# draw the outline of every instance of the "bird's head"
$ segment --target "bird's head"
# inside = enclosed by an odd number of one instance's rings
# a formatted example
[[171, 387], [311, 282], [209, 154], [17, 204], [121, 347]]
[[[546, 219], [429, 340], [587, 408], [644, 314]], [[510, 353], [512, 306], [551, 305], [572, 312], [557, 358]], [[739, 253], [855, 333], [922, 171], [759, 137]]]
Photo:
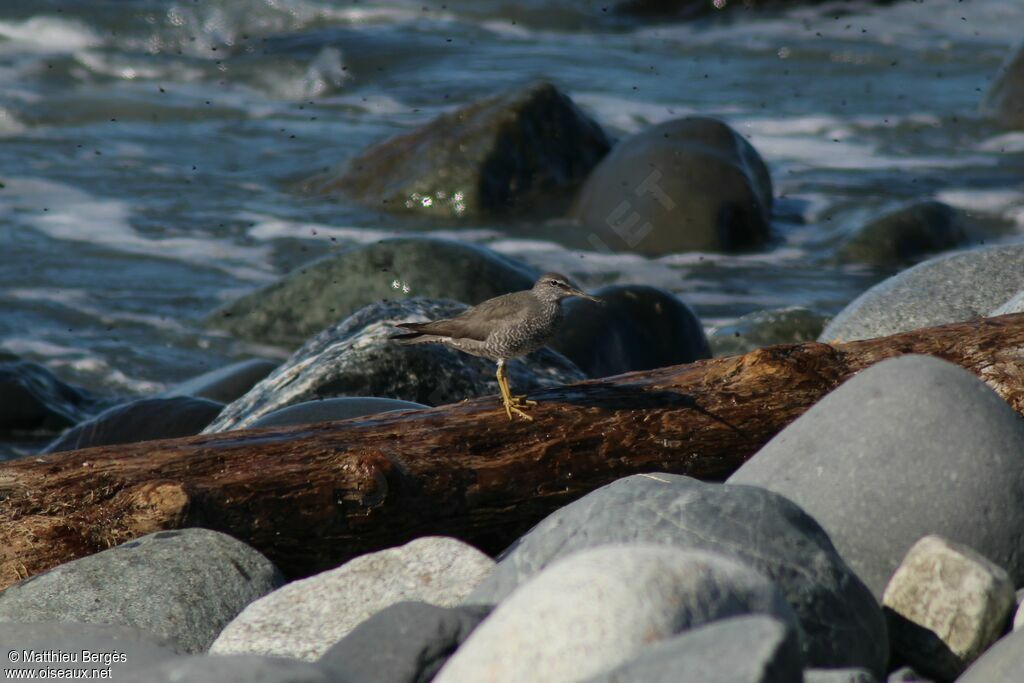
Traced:
[[540, 298], [547, 301], [558, 301], [570, 297], [578, 297], [602, 304], [601, 300], [587, 294], [570, 283], [564, 275], [549, 272], [541, 276], [533, 286], [533, 292]]

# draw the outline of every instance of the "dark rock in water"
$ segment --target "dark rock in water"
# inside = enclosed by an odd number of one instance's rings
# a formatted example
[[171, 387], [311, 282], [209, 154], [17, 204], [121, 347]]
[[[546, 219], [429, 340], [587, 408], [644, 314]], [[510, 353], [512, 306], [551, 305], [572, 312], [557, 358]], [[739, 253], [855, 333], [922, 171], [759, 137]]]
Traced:
[[48, 453], [100, 446], [196, 435], [218, 416], [224, 405], [213, 401], [185, 396], [169, 398], [152, 398], [142, 399], [111, 408], [67, 431], [43, 449], [41, 453]]
[[35, 363], [24, 361], [0, 361], [0, 432], [58, 432], [87, 418], [97, 410], [97, 400], [86, 391], [72, 386], [58, 379], [46, 368]]
[[[431, 320], [456, 315], [467, 307], [453, 301], [414, 299], [370, 305], [313, 338], [246, 395], [229, 405], [205, 431], [209, 433], [243, 428], [251, 425], [266, 414], [297, 403], [338, 396], [373, 396], [394, 398], [432, 406], [456, 402], [467, 398], [498, 393], [494, 363], [436, 344], [402, 345], [388, 339], [399, 331], [393, 326], [398, 322]], [[567, 359], [549, 349], [543, 349], [507, 365], [511, 385], [516, 392], [524, 393], [548, 386], [585, 380], [583, 373]]]
[[890, 335], [915, 329], [963, 321], [984, 316], [1024, 288], [1024, 245], [1001, 245], [940, 256], [917, 265], [896, 275], [869, 289], [850, 304], [831, 321], [818, 339], [823, 342], [856, 340]]
[[156, 532], [98, 553], [69, 562], [0, 591], [0, 622], [76, 621], [137, 627], [172, 641], [186, 653], [204, 652], [228, 622], [248, 604], [285, 583], [275, 566], [257, 551], [230, 536], [210, 530], [193, 528], [184, 530]]
[[926, 535], [935, 534], [969, 546], [1006, 570], [1018, 586], [1024, 583], [1024, 555], [1021, 551], [1020, 531], [1024, 525], [1024, 422], [1008, 404], [972, 373], [935, 357], [903, 356], [869, 367], [829, 394], [780, 433], [734, 473], [729, 482], [761, 486], [789, 497], [817, 519], [829, 534], [843, 558], [878, 597], [912, 545]]
[[749, 142], [723, 122], [711, 118], [695, 117], [669, 121], [652, 127], [619, 143], [591, 174], [577, 197], [572, 213], [584, 229], [590, 229], [592, 246], [655, 255], [686, 251], [736, 251], [759, 247], [769, 238], [769, 218], [772, 205], [772, 186], [767, 166]]
[[250, 425], [253, 428], [302, 424], [339, 420], [400, 410], [420, 409], [429, 407], [422, 404], [392, 399], [369, 397], [339, 397], [305, 402], [293, 405], [268, 413]]
[[638, 657], [604, 674], [588, 679], [586, 683], [677, 683], [684, 681], [707, 683], [803, 683], [802, 659], [798, 640], [791, 626], [770, 616], [753, 615], [726, 619], [684, 632], [679, 636], [657, 642], [643, 650]]
[[279, 364], [269, 360], [253, 358], [228, 365], [187, 380], [163, 392], [160, 396], [164, 397], [185, 396], [204, 398], [222, 403], [228, 403], [242, 396], [258, 382], [268, 375]]
[[1017, 683], [1021, 681], [1024, 670], [1024, 630], [1016, 630], [1006, 635], [997, 642], [957, 679], [957, 683]]
[[888, 643], [882, 611], [868, 590], [844, 564], [825, 533], [814, 520], [785, 498], [755, 487], [708, 484], [683, 476], [659, 473], [626, 477], [595, 491], [553, 513], [513, 544], [502, 556], [494, 572], [472, 593], [466, 603], [496, 604], [551, 563], [574, 552], [609, 543], [658, 543], [680, 548], [710, 551], [736, 558], [774, 580], [802, 622], [807, 664], [822, 667], [860, 666], [881, 674], [888, 658]]
[[635, 370], [643, 370], [690, 362], [710, 356], [710, 350], [700, 320], [690, 307], [671, 293], [649, 286], [615, 285], [596, 290], [593, 294], [602, 300], [603, 305], [595, 306], [592, 302], [570, 299], [563, 304], [565, 320], [550, 346], [571, 360], [591, 378], [603, 377]]
[[447, 660], [491, 610], [488, 606], [441, 607], [421, 602], [402, 602], [384, 609], [355, 628], [351, 633], [328, 650], [318, 661], [318, 665], [327, 670], [338, 680], [348, 683], [419, 683], [432, 680]]
[[876, 218], [861, 228], [853, 238], [845, 244], [840, 253], [843, 258], [882, 267], [892, 267], [910, 264], [926, 256], [963, 245], [967, 237], [959, 212], [947, 204], [936, 201], [924, 201], [909, 205]]
[[510, 292], [529, 289], [540, 273], [486, 248], [448, 240], [414, 237], [390, 239], [345, 250], [297, 269], [278, 282], [239, 299], [211, 315], [207, 321], [210, 326], [225, 330], [241, 338], [263, 343], [297, 347], [312, 335], [345, 318], [364, 306], [384, 300], [403, 300], [411, 297], [448, 298], [470, 305]]
[[443, 115], [415, 130], [377, 143], [349, 162], [342, 170], [310, 179], [306, 189], [318, 193], [342, 192], [367, 204], [386, 209], [457, 218], [493, 216], [565, 198], [607, 152], [610, 144], [600, 126], [577, 108], [570, 98], [548, 83], [540, 83], [483, 100]]
[[1024, 128], [1024, 47], [1017, 46], [1002, 65], [981, 102], [981, 112], [992, 118], [1003, 128], [1015, 130]]
[[349, 683], [332, 677], [315, 665], [293, 659], [244, 655], [213, 655], [205, 656], [180, 657], [163, 663], [157, 666], [136, 671], [123, 678], [123, 683]]
[[[52, 621], [39, 623], [0, 623], [0, 641], [3, 651], [0, 657], [0, 681], [16, 675], [12, 671], [29, 669], [35, 671], [34, 677], [43, 679], [45, 669], [68, 668], [104, 669], [109, 666], [111, 674], [108, 680], [121, 681], [123, 676], [135, 670], [146, 668], [179, 655], [179, 651], [173, 643], [141, 630], [112, 625]], [[40, 662], [30, 662], [23, 655], [23, 651], [75, 653], [79, 661], [72, 663]], [[110, 661], [83, 661], [83, 651], [110, 657]], [[112, 655], [116, 652], [123, 655], [123, 661], [115, 661]], [[10, 651], [17, 652], [17, 659], [9, 655]]]
[[803, 307], [790, 307], [758, 311], [742, 316], [733, 323], [713, 329], [708, 339], [715, 357], [743, 354], [762, 347], [778, 344], [798, 343], [815, 340], [821, 333], [828, 318], [821, 314]]

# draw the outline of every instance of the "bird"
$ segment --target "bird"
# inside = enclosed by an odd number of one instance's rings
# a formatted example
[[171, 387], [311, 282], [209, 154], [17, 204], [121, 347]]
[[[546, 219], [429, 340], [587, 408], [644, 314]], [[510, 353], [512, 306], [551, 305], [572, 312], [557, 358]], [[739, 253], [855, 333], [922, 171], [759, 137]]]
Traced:
[[600, 299], [587, 294], [571, 284], [566, 276], [549, 271], [538, 278], [532, 288], [495, 297], [467, 309], [453, 318], [424, 322], [398, 323], [396, 327], [410, 331], [389, 337], [400, 344], [439, 343], [472, 355], [489, 359], [497, 363], [497, 378], [504, 408], [510, 422], [516, 414], [527, 421], [533, 421], [524, 408], [537, 402], [511, 394], [505, 367], [507, 361], [530, 353], [542, 347], [552, 338], [563, 318], [561, 302], [569, 297], [577, 297], [602, 304]]

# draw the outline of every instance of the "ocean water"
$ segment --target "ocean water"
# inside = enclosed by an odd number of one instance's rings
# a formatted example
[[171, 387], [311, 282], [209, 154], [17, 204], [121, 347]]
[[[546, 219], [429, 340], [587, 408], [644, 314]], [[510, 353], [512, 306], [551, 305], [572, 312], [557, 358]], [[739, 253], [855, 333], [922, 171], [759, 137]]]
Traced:
[[[885, 6], [843, 2], [771, 13], [725, 12], [700, 22], [635, 24], [610, 19], [593, 0], [535, 2], [359, 0], [2, 0], [0, 18], [0, 349], [43, 363], [64, 379], [106, 395], [139, 396], [255, 352], [282, 355], [203, 330], [198, 321], [216, 306], [280, 276], [300, 263], [352, 244], [409, 232], [438, 234], [481, 243], [544, 268], [563, 270], [589, 285], [628, 281], [666, 287], [691, 302], [709, 327], [762, 308], [803, 305], [831, 314], [888, 273], [836, 262], [836, 249], [865, 219], [909, 200], [935, 197], [969, 212], [976, 242], [1015, 241], [1024, 234], [1024, 133], [1001, 132], [978, 115], [978, 102], [1020, 34], [1024, 4], [1013, 0], [908, 0]], [[771, 168], [777, 195], [774, 242], [761, 252], [747, 255], [679, 254], [652, 260], [625, 253], [587, 253], [560, 246], [554, 226], [501, 223], [454, 224], [381, 214], [341, 200], [305, 197], [291, 191], [293, 181], [342, 162], [374, 141], [411, 128], [463, 103], [542, 78], [555, 82], [617, 138], [670, 118], [694, 113], [721, 117], [750, 139]]]

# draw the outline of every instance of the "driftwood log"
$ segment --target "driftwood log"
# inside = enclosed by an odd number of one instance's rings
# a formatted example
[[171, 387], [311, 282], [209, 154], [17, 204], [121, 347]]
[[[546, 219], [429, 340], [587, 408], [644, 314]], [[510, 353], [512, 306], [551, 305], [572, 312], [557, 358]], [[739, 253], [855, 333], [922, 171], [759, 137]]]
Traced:
[[1024, 411], [1024, 313], [913, 331], [884, 338], [831, 345], [816, 343], [776, 346], [743, 355], [629, 374], [545, 390], [534, 395], [533, 422], [508, 421], [496, 397], [487, 397], [432, 409], [304, 426], [251, 430], [81, 450], [0, 463], [0, 588], [57, 565], [157, 530], [197, 526], [223, 531], [256, 547], [292, 577], [308, 575], [361, 554], [429, 534], [454, 535], [493, 553], [553, 510], [616, 478], [635, 473], [665, 470], [710, 480], [722, 480], [774, 435], [852, 374], [885, 358], [910, 353], [932, 354], [960, 365], [982, 378], [1019, 412]]

